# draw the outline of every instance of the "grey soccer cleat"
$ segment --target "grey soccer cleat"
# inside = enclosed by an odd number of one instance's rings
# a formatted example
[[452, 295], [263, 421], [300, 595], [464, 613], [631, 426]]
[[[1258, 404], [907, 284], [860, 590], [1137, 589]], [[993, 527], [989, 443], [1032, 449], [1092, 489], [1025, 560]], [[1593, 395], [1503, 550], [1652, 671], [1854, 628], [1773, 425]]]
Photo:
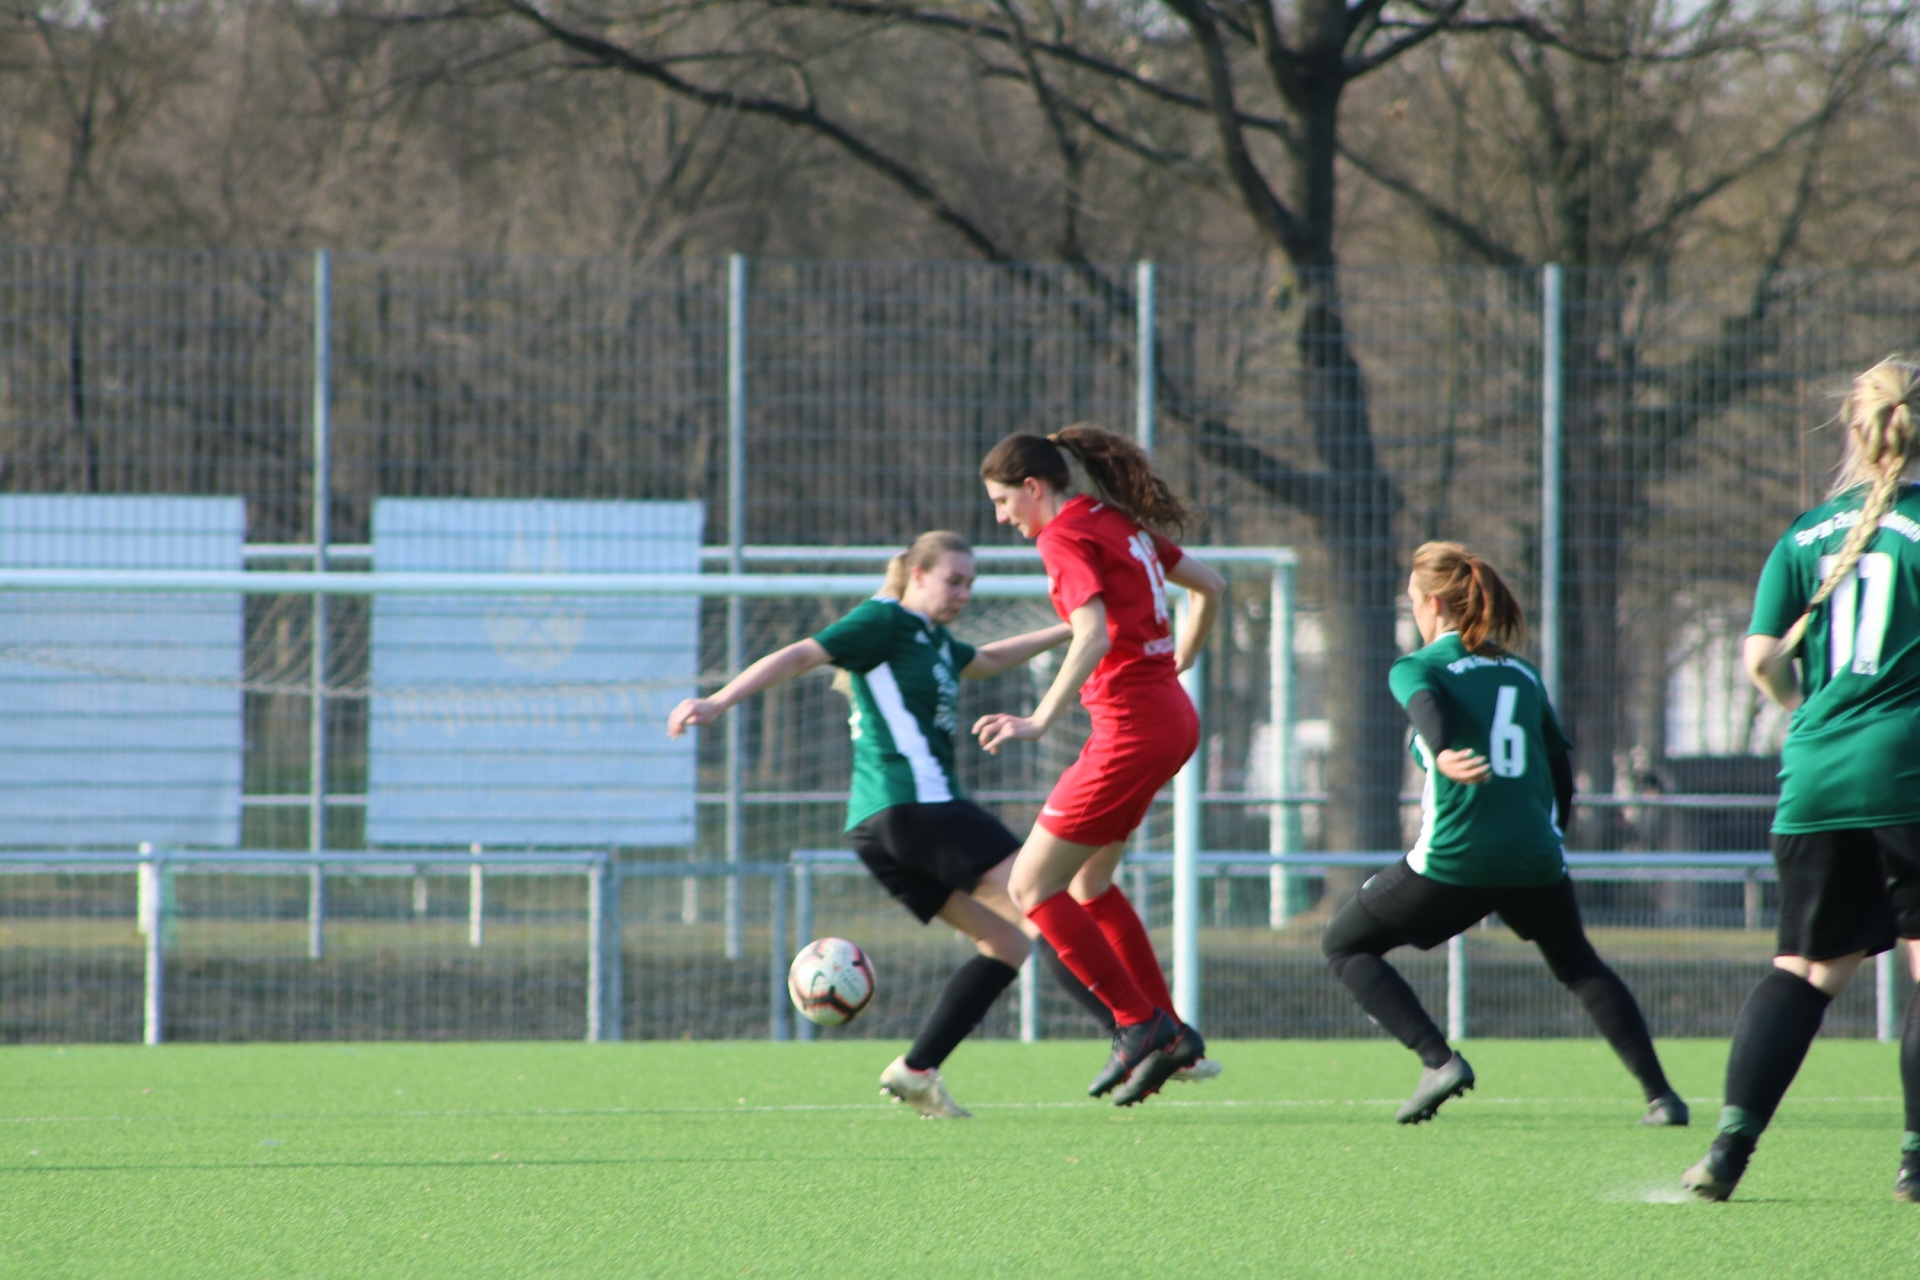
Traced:
[[1475, 1077], [1472, 1069], [1462, 1055], [1455, 1050], [1446, 1062], [1438, 1067], [1424, 1069], [1414, 1093], [1396, 1112], [1396, 1122], [1403, 1124], [1417, 1124], [1433, 1118], [1442, 1104], [1474, 1087]]
[[1219, 1077], [1224, 1069], [1218, 1061], [1208, 1058], [1202, 1057], [1189, 1066], [1176, 1070], [1171, 1077], [1172, 1081], [1179, 1083], [1197, 1083], [1210, 1081]]
[[1686, 1103], [1674, 1091], [1670, 1090], [1649, 1102], [1646, 1112], [1639, 1120], [1639, 1125], [1651, 1127], [1688, 1127], [1690, 1123], [1690, 1112]]
[[1161, 1087], [1179, 1071], [1196, 1066], [1204, 1057], [1204, 1042], [1198, 1031], [1183, 1023], [1177, 1023], [1177, 1035], [1173, 1042], [1149, 1054], [1113, 1093], [1114, 1105], [1129, 1107], [1144, 1101], [1159, 1091]]
[[956, 1104], [947, 1091], [938, 1069], [916, 1070], [908, 1066], [903, 1055], [892, 1062], [883, 1072], [880, 1078], [882, 1094], [913, 1107], [923, 1118], [936, 1119], [970, 1118], [972, 1113]]
[[1744, 1173], [1755, 1147], [1755, 1140], [1735, 1134], [1721, 1134], [1716, 1136], [1708, 1152], [1698, 1163], [1683, 1174], [1681, 1181], [1683, 1187], [1701, 1199], [1723, 1203], [1730, 1197]]

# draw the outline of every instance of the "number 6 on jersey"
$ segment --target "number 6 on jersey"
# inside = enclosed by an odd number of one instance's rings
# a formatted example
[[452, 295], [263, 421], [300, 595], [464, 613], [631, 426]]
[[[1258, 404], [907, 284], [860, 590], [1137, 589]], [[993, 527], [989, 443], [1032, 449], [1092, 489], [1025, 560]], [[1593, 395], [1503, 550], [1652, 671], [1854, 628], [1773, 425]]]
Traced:
[[1491, 768], [1496, 777], [1517, 778], [1525, 774], [1527, 760], [1527, 745], [1525, 731], [1513, 722], [1519, 688], [1512, 685], [1502, 685], [1498, 690], [1490, 744]]

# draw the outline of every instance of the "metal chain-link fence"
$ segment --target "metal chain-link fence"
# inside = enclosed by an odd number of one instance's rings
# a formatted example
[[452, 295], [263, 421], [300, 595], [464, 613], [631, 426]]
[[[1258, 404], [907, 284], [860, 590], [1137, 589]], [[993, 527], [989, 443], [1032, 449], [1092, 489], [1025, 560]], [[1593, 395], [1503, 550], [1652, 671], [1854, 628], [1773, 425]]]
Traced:
[[[1594, 851], [1764, 851], [1781, 719], [1748, 689], [1736, 657], [1755, 578], [1779, 530], [1822, 495], [1840, 447], [1828, 425], [1849, 377], [1882, 354], [1920, 346], [1920, 277], [1827, 273], [1361, 269], [1314, 277], [1265, 263], [1241, 269], [334, 256], [322, 323], [331, 363], [316, 363], [316, 261], [307, 254], [227, 254], [0, 249], [0, 494], [242, 498], [249, 567], [310, 565], [317, 493], [330, 518], [334, 570], [368, 566], [376, 503], [399, 498], [704, 503], [706, 568], [724, 568], [736, 528], [747, 547], [901, 545], [924, 528], [955, 528], [984, 545], [1011, 544], [979, 490], [978, 458], [1006, 432], [1092, 420], [1151, 441], [1157, 465], [1196, 509], [1191, 545], [1294, 547], [1300, 558], [1294, 633], [1295, 731], [1281, 743], [1269, 712], [1271, 593], [1263, 580], [1239, 579], [1204, 666], [1203, 850], [1266, 850], [1273, 753], [1287, 753], [1303, 851], [1402, 848], [1411, 817], [1404, 720], [1385, 693], [1385, 666], [1413, 637], [1398, 601], [1412, 547], [1431, 537], [1465, 540], [1499, 566], [1524, 602], [1559, 688], [1582, 794], [1570, 845]], [[316, 649], [312, 597], [256, 595], [243, 608], [241, 847], [308, 849], [313, 688], [364, 686], [375, 624], [365, 604], [335, 601]], [[1725, 1020], [1696, 1008], [1712, 965], [1756, 965], [1772, 897], [1694, 877], [1591, 880], [1581, 890], [1590, 917], [1622, 933], [1622, 969], [1663, 994], [1648, 1003], [1657, 1026], [1711, 1029]], [[1276, 934], [1267, 876], [1223, 877], [1208, 893], [1209, 984], [1246, 972], [1214, 1005], [1243, 1034], [1353, 1034], [1345, 1009], [1325, 1017], [1312, 931], [1355, 876], [1339, 869], [1310, 878]], [[833, 842], [846, 753], [839, 701], [810, 686], [743, 710], [738, 765], [748, 791], [787, 798], [750, 807], [741, 852], [762, 861]], [[370, 726], [364, 703], [344, 695], [324, 703], [326, 848], [363, 849]], [[747, 610], [746, 658], [808, 632], [825, 619], [783, 603]], [[703, 801], [687, 846], [624, 848], [628, 861], [722, 856], [726, 806]], [[707, 685], [727, 674], [727, 603], [699, 606], [698, 670]], [[963, 753], [963, 769], [981, 789], [1025, 791], [1043, 769]], [[697, 792], [723, 793], [731, 770], [722, 733], [698, 743]], [[316, 374], [332, 412], [324, 488], [315, 470]], [[1497, 1019], [1509, 1034], [1565, 1033], [1564, 1011]], [[765, 1021], [719, 1014], [704, 1035]], [[1150, 848], [1171, 839], [1163, 811], [1149, 825]], [[847, 568], [804, 555], [764, 566]], [[1002, 806], [1016, 826], [1032, 813], [1025, 797]], [[734, 467], [744, 500], [728, 509]]]

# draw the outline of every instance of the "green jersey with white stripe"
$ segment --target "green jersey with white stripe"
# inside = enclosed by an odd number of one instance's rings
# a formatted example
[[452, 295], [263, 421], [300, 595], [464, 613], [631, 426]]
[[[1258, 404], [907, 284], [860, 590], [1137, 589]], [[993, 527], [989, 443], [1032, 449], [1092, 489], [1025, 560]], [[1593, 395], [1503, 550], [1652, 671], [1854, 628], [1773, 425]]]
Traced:
[[[1803, 702], [1793, 715], [1781, 752], [1781, 793], [1772, 830], [1784, 834], [1892, 826], [1920, 822], [1920, 486], [1904, 486], [1854, 570], [1815, 612], [1798, 655]], [[1859, 516], [1864, 494], [1857, 489], [1800, 516], [1776, 545], [1759, 579], [1750, 634], [1782, 637], [1803, 611]]]
[[904, 803], [939, 803], [965, 797], [954, 766], [954, 740], [958, 723], [959, 674], [973, 659], [975, 648], [952, 638], [944, 627], [888, 598], [876, 596], [813, 637], [850, 676], [853, 690], [850, 724], [854, 755], [847, 824], [849, 830], [880, 810]]
[[1571, 746], [1552, 712], [1536, 669], [1519, 657], [1471, 655], [1456, 632], [1448, 631], [1423, 648], [1396, 661], [1388, 677], [1393, 694], [1404, 707], [1422, 689], [1431, 691], [1443, 710], [1452, 749], [1475, 750], [1489, 761], [1493, 776], [1478, 785], [1457, 784], [1437, 771], [1434, 751], [1416, 732], [1412, 750], [1426, 772], [1420, 835], [1407, 860], [1414, 871], [1445, 883], [1474, 886], [1525, 887], [1557, 883], [1566, 873], [1548, 756], [1567, 752]]

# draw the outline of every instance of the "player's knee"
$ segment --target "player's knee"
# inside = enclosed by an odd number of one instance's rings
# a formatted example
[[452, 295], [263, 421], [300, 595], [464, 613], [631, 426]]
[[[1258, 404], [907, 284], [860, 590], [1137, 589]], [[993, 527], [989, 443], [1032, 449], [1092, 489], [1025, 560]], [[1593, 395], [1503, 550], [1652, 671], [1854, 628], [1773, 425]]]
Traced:
[[1030, 942], [1021, 931], [1010, 925], [1002, 930], [996, 930], [976, 941], [976, 948], [981, 954], [1017, 969], [1024, 964], [1031, 950]]
[[1578, 950], [1545, 956], [1550, 970], [1558, 981], [1570, 989], [1577, 989], [1581, 984], [1595, 980], [1602, 980], [1613, 977], [1612, 972], [1591, 947], [1587, 946]]

